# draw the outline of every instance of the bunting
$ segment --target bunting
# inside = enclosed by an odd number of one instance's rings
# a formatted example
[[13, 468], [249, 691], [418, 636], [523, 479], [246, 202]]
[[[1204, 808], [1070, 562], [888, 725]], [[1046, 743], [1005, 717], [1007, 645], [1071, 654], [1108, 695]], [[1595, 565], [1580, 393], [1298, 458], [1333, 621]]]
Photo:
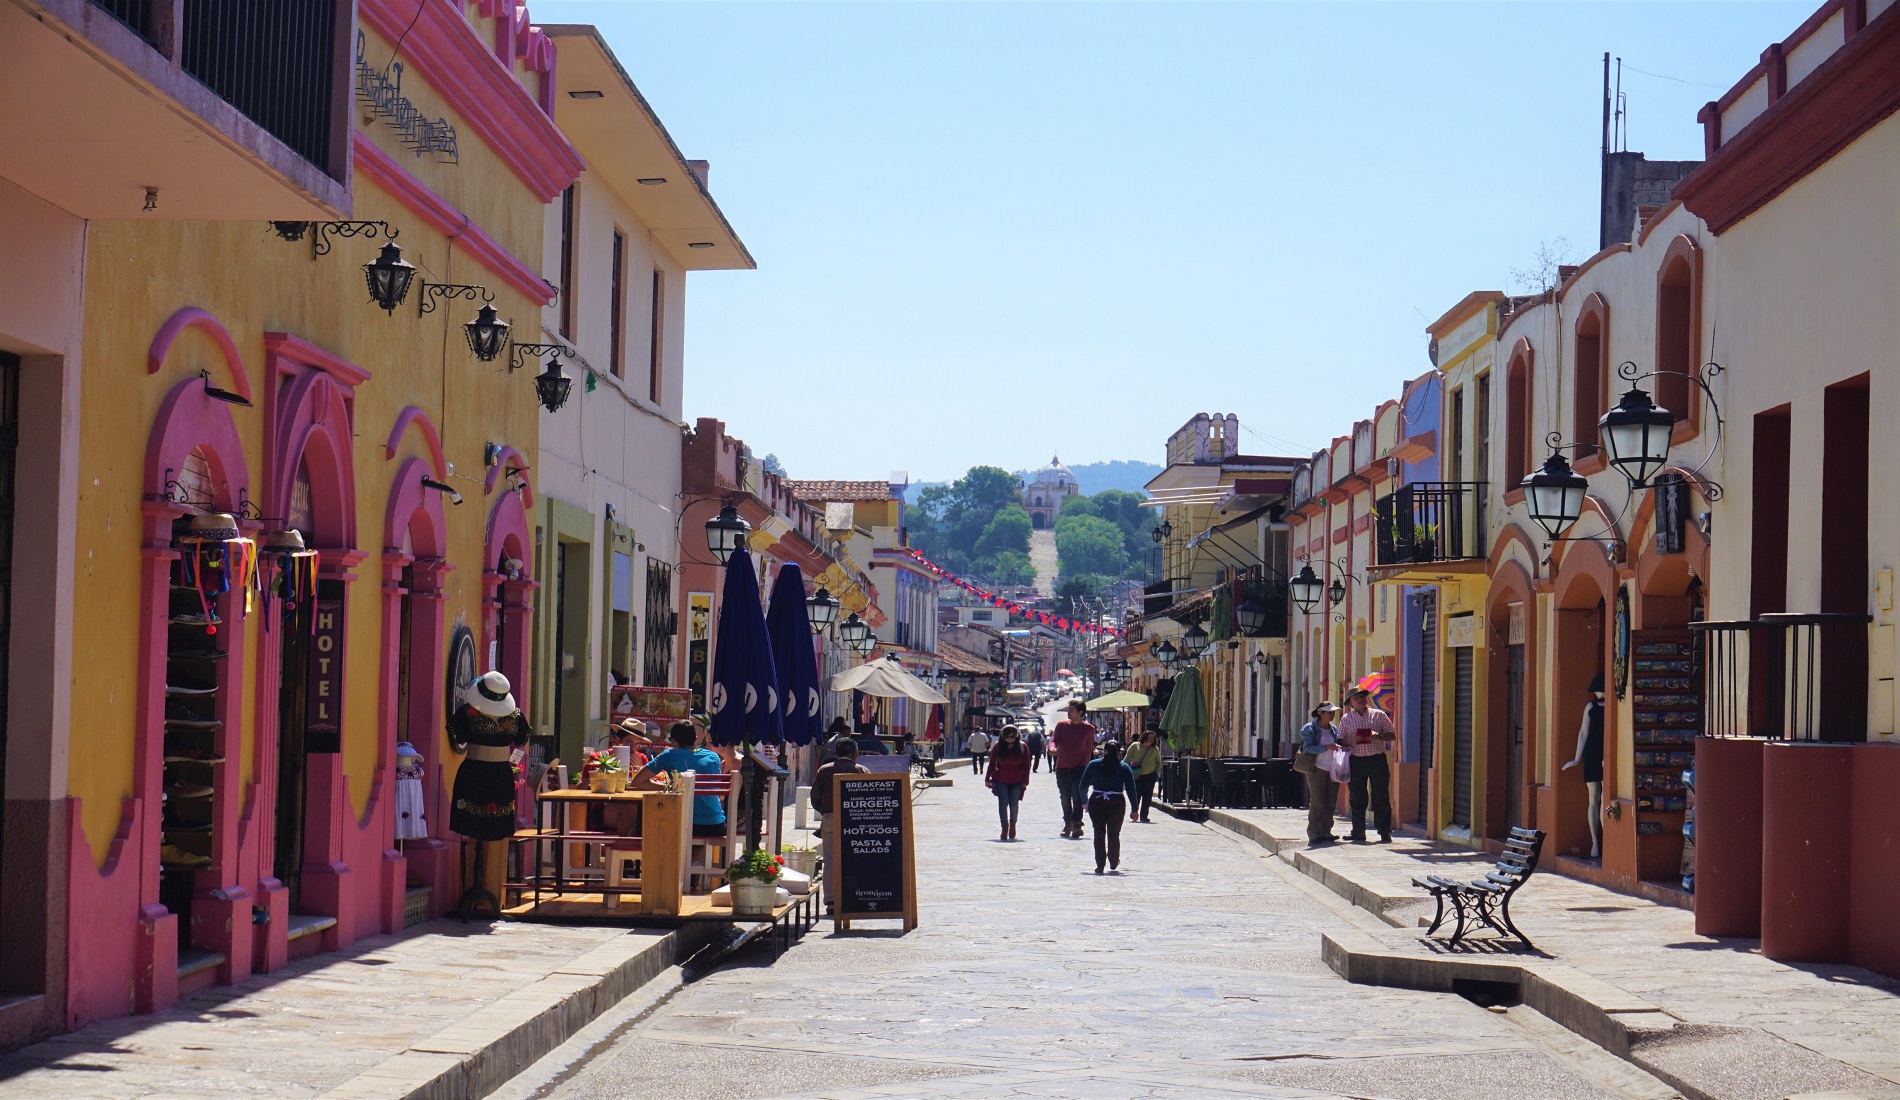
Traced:
[[979, 602], [1005, 609], [1012, 614], [1063, 631], [1084, 633], [1119, 639], [1123, 633], [1122, 629], [1075, 621], [1022, 605], [983, 589], [937, 565], [920, 552], [912, 548], [905, 547], [901, 550], [939, 580], [952, 584], [976, 597]]

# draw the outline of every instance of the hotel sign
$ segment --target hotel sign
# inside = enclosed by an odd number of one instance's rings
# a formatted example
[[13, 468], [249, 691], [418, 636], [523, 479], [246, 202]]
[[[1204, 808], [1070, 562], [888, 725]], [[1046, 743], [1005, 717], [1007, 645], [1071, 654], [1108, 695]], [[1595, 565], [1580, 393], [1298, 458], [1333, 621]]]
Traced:
[[338, 753], [341, 748], [341, 711], [344, 677], [344, 606], [342, 581], [323, 581], [312, 609], [312, 632], [309, 641], [307, 663], [307, 686], [304, 741], [306, 753]]

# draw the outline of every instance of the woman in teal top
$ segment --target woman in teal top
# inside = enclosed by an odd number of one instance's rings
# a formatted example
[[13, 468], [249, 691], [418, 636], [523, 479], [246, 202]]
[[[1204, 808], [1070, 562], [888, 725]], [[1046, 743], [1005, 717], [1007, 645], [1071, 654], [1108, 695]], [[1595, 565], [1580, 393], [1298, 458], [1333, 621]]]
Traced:
[[[709, 749], [694, 748], [698, 734], [691, 723], [681, 722], [674, 725], [668, 733], [674, 747], [653, 757], [635, 777], [635, 784], [650, 787], [659, 787], [659, 775], [669, 771], [691, 771], [697, 774], [721, 774], [723, 770], [721, 758]], [[723, 800], [718, 795], [694, 795], [693, 835], [699, 837], [724, 837], [727, 833], [727, 815]]]
[[1132, 769], [1123, 761], [1121, 744], [1110, 739], [1101, 746], [1101, 756], [1085, 766], [1078, 780], [1078, 795], [1085, 803], [1092, 825], [1096, 861], [1095, 874], [1103, 874], [1105, 868], [1119, 872], [1121, 820], [1137, 796], [1137, 783]]

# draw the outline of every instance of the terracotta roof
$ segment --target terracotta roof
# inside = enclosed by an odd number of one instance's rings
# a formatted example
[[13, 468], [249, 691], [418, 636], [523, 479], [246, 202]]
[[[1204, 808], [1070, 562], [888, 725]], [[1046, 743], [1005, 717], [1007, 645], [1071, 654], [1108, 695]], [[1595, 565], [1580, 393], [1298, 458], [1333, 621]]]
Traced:
[[979, 675], [1002, 675], [1006, 670], [977, 655], [948, 644], [940, 642], [936, 656], [949, 672]]
[[784, 484], [796, 499], [809, 502], [832, 502], [877, 501], [893, 499], [889, 483], [882, 481], [802, 480], [784, 480]]

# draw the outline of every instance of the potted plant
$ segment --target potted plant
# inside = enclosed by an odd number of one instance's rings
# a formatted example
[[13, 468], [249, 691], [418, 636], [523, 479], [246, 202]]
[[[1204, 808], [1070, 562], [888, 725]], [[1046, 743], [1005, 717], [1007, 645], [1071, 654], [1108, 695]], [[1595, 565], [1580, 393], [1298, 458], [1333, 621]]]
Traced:
[[781, 853], [785, 866], [808, 877], [815, 877], [818, 854], [817, 848], [801, 847], [789, 844], [782, 846]]
[[593, 791], [597, 793], [616, 793], [626, 790], [627, 778], [626, 771], [616, 754], [610, 750], [586, 750], [583, 774]]
[[754, 849], [730, 865], [726, 871], [726, 880], [730, 888], [734, 915], [769, 916], [775, 907], [777, 898], [778, 880], [785, 862], [782, 856], [773, 855], [762, 849]]

